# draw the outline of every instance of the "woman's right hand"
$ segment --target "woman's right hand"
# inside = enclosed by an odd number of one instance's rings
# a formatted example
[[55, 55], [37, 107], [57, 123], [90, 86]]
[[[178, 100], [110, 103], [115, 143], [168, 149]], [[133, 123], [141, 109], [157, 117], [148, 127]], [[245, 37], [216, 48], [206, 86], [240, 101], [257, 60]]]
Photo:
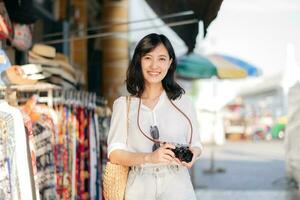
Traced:
[[174, 153], [171, 149], [175, 149], [175, 146], [171, 144], [166, 143], [161, 146], [156, 150], [153, 152], [146, 155], [145, 159], [146, 163], [155, 163], [153, 164], [160, 163], [170, 163], [174, 161], [176, 162], [175, 158], [175, 154]]

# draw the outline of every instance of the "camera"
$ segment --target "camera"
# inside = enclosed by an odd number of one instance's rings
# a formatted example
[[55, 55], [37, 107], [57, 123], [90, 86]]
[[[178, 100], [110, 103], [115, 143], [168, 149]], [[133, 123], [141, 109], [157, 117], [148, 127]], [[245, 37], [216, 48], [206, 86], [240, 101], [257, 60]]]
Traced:
[[185, 145], [183, 145], [177, 144], [176, 146], [175, 144], [175, 149], [171, 149], [174, 153], [176, 158], [177, 158], [181, 161], [183, 161], [187, 163], [191, 162], [193, 157], [193, 153], [189, 150], [189, 146]]

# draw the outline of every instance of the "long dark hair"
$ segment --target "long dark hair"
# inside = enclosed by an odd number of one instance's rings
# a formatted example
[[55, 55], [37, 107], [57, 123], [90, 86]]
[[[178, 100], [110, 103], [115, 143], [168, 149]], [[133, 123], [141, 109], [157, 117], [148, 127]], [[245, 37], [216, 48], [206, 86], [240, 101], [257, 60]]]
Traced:
[[140, 40], [136, 47], [131, 61], [127, 71], [126, 84], [128, 92], [134, 96], [141, 97], [142, 94], [145, 88], [145, 85], [141, 67], [141, 58], [148, 53], [155, 49], [158, 45], [163, 44], [167, 50], [169, 54], [170, 59], [172, 59], [172, 62], [168, 71], [162, 82], [163, 87], [167, 94], [168, 98], [174, 100], [180, 97], [185, 93], [184, 89], [180, 85], [176, 83], [175, 78], [175, 71], [177, 66], [175, 53], [170, 41], [167, 37], [161, 34], [152, 33], [146, 36]]

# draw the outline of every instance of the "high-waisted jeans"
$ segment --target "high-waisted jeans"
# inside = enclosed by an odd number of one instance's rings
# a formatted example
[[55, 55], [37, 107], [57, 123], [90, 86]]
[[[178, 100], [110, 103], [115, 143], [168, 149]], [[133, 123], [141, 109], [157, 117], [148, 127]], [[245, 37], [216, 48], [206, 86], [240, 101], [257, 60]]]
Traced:
[[139, 166], [131, 167], [129, 172], [125, 195], [125, 200], [196, 200], [195, 193], [191, 181], [188, 169], [182, 166], [174, 165], [156, 165], [152, 166], [145, 166], [143, 167]]

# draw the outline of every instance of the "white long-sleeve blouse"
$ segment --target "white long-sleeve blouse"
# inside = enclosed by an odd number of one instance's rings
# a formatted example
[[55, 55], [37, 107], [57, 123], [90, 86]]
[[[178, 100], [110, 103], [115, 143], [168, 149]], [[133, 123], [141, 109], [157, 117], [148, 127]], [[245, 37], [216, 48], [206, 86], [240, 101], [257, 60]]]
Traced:
[[[132, 152], [140, 152], [147, 153], [152, 151], [153, 142], [146, 138], [140, 131], [137, 124], [137, 118], [139, 98], [131, 97], [129, 114], [128, 133], [127, 130], [127, 108], [126, 97], [122, 96], [115, 100], [113, 106], [113, 110], [108, 138], [108, 158], [112, 151], [117, 149], [122, 150], [126, 150]], [[190, 137], [190, 126], [188, 121], [170, 102], [165, 91], [163, 91], [159, 98], [158, 102], [152, 110], [146, 106], [142, 104], [140, 110], [140, 118], [139, 120], [141, 129], [151, 138], [150, 131], [150, 126], [157, 125], [159, 132], [159, 140], [172, 143], [188, 144]], [[186, 114], [192, 123], [193, 131], [193, 135], [191, 145], [193, 147], [198, 147], [202, 150], [202, 145], [200, 139], [199, 127], [197, 121], [196, 110], [194, 107], [192, 102], [184, 95], [179, 99], [173, 101], [178, 108]]]

